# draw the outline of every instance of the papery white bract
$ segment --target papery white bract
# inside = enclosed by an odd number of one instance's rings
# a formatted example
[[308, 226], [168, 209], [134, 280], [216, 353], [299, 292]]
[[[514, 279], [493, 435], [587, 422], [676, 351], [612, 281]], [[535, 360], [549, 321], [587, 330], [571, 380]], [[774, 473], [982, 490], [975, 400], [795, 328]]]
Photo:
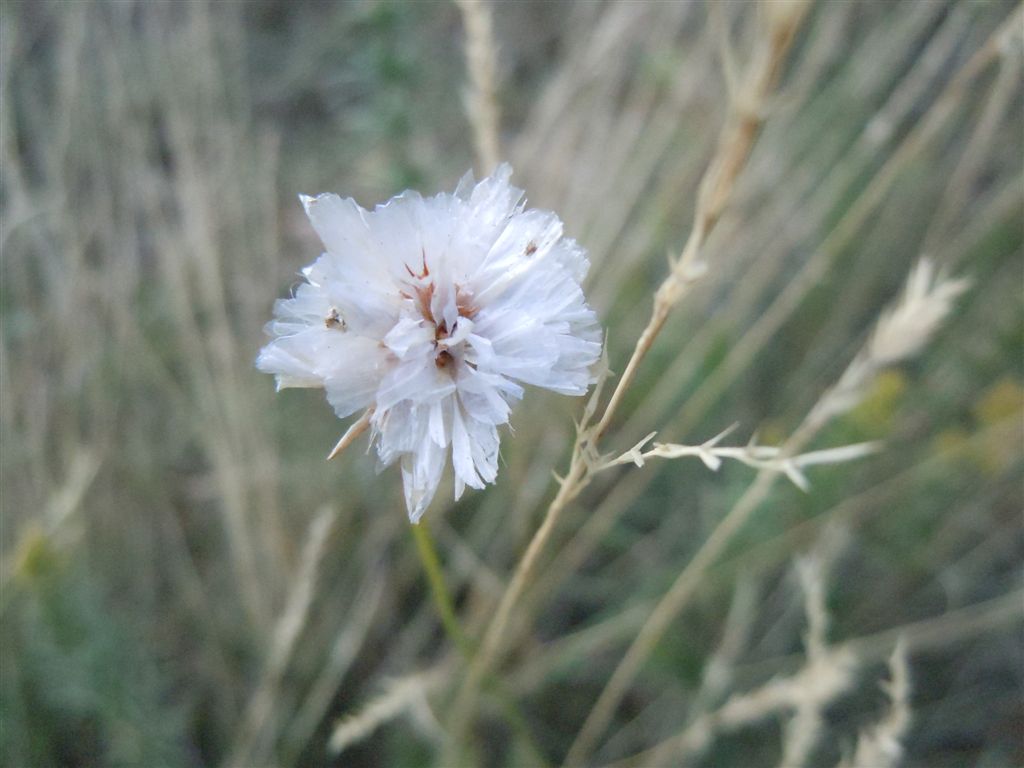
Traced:
[[493, 175], [475, 184], [467, 174], [454, 193], [425, 198], [410, 190], [369, 211], [332, 193], [300, 198], [327, 252], [302, 272], [306, 280], [289, 299], [279, 300], [267, 329], [274, 339], [261, 350], [256, 367], [276, 376], [278, 387], [322, 387], [339, 418], [373, 407], [370, 425], [381, 468], [400, 460], [409, 517], [416, 523], [434, 496], [450, 451], [454, 468], [456, 500], [467, 485], [478, 489], [497, 478], [499, 426], [508, 422], [511, 402], [522, 398], [525, 383], [572, 395], [583, 395], [592, 381], [591, 367], [600, 355], [600, 331], [594, 312], [587, 306], [580, 284], [589, 266], [585, 251], [574, 241], [562, 236], [563, 224], [553, 212], [524, 208], [522, 191], [508, 184], [512, 169], [502, 164]]

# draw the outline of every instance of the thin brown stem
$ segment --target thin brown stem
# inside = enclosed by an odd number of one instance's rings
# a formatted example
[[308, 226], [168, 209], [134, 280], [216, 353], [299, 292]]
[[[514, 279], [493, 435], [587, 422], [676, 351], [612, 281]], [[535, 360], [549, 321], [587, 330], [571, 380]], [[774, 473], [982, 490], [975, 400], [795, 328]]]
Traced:
[[748, 65], [746, 77], [732, 101], [730, 114], [717, 146], [714, 158], [701, 180], [692, 229], [680, 256], [656, 293], [651, 316], [638, 341], [594, 432], [595, 442], [606, 432], [641, 363], [665, 324], [672, 310], [705, 271], [700, 258], [701, 251], [730, 199], [737, 179], [746, 165], [767, 113], [767, 103], [780, 75], [793, 41], [810, 4], [801, 2], [769, 5], [769, 29]]
[[[952, 302], [967, 285], [963, 280], [934, 279], [932, 268], [925, 260], [909, 274], [905, 294], [882, 316], [873, 334], [836, 383], [825, 391], [780, 450], [783, 459], [796, 455], [834, 418], [855, 406], [879, 371], [917, 353], [932, 336], [948, 313]], [[624, 695], [660, 640], [693, 596], [709, 568], [717, 561], [737, 533], [766, 499], [780, 473], [775, 466], [763, 470], [704, 542], [654, 609], [616, 668], [587, 718], [569, 752], [566, 762], [570, 765], [581, 764], [587, 759], [612, 718]]]
[[702, 180], [691, 233], [680, 256], [656, 293], [651, 318], [637, 342], [629, 361], [600, 419], [594, 427], [580, 430], [569, 470], [518, 565], [491, 621], [452, 708], [448, 761], [457, 761], [457, 751], [467, 728], [482, 681], [500, 656], [513, 610], [537, 569], [537, 564], [565, 506], [586, 487], [590, 479], [590, 457], [596, 454], [596, 444], [609, 426], [640, 364], [667, 320], [670, 313], [701, 274], [700, 251], [729, 200], [737, 178], [745, 165], [764, 119], [768, 98], [778, 79], [790, 48], [808, 7], [808, 3], [796, 1], [766, 6], [768, 31], [752, 56], [742, 88], [731, 103], [731, 110], [714, 156]]

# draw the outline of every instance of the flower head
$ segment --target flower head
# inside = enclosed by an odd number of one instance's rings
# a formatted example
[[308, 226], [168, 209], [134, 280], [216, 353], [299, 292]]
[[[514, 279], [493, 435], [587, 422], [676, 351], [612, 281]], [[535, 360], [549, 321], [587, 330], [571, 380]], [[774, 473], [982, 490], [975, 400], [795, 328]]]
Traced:
[[267, 332], [275, 338], [261, 350], [256, 367], [276, 376], [278, 387], [322, 387], [339, 419], [367, 408], [381, 468], [400, 461], [409, 517], [416, 523], [433, 498], [450, 451], [454, 470], [456, 500], [467, 485], [478, 489], [497, 478], [499, 426], [508, 422], [511, 402], [522, 398], [524, 383], [571, 395], [583, 395], [593, 379], [589, 370], [600, 354], [600, 332], [594, 313], [586, 304], [580, 285], [589, 265], [584, 249], [562, 235], [562, 221], [552, 212], [525, 208], [520, 190], [508, 184], [512, 169], [502, 164], [493, 175], [475, 184], [468, 175], [453, 193], [426, 198], [408, 191], [369, 211], [332, 193], [300, 199], [327, 252], [302, 272], [305, 279], [291, 298], [278, 301]]

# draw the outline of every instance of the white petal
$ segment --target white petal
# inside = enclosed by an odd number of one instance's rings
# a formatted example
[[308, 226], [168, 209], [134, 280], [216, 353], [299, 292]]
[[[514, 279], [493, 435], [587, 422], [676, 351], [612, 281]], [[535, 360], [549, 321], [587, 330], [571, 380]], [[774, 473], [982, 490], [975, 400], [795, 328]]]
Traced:
[[367, 212], [350, 198], [342, 198], [330, 192], [313, 197], [301, 195], [300, 199], [315, 230], [329, 253], [336, 258], [339, 265], [346, 270], [357, 270], [362, 274], [374, 275], [381, 273], [377, 251], [367, 219]]
[[405, 454], [415, 451], [421, 443], [427, 421], [424, 409], [415, 407], [408, 403], [402, 403], [392, 408], [384, 410], [378, 408], [371, 419], [381, 467], [388, 466]]
[[454, 393], [456, 389], [455, 381], [446, 369], [438, 368], [431, 354], [421, 358], [409, 358], [395, 365], [382, 380], [377, 395], [377, 408], [388, 409], [401, 402], [406, 402], [416, 405], [435, 403]]
[[360, 266], [342, 266], [333, 254], [327, 253], [302, 272], [322, 297], [325, 305], [339, 310], [351, 330], [368, 335], [383, 335], [398, 318], [402, 303], [398, 288], [388, 275], [380, 274], [370, 278]]
[[509, 184], [512, 172], [511, 167], [506, 163], [501, 163], [492, 175], [482, 180], [474, 187], [467, 200], [471, 209], [473, 217], [479, 222], [485, 225], [493, 225], [507, 219], [517, 211], [523, 196], [523, 191]]
[[459, 398], [466, 412], [473, 420], [492, 425], [507, 424], [510, 410], [508, 399], [521, 399], [523, 391], [520, 386], [498, 374], [483, 371], [465, 366], [460, 371], [458, 379]]
[[384, 337], [382, 343], [401, 360], [412, 354], [424, 355], [428, 349], [433, 347], [434, 332], [422, 319], [414, 317], [404, 317], [396, 323]]
[[469, 431], [467, 429], [460, 406], [456, 406], [453, 410], [452, 435], [452, 454], [454, 471], [457, 478], [461, 479], [468, 486], [479, 489], [484, 487], [484, 483], [477, 473], [474, 463], [474, 453]]
[[[338, 330], [324, 328], [321, 323], [320, 327], [309, 327], [295, 334], [280, 337], [265, 346], [257, 359], [257, 369], [278, 375], [279, 388], [294, 386], [324, 386], [337, 414], [342, 418], [372, 402], [376, 387], [382, 375], [383, 351], [371, 340]], [[340, 390], [344, 397], [335, 394]]]
[[303, 345], [292, 342], [293, 336], [268, 343], [260, 352], [256, 361], [256, 368], [265, 373], [275, 374], [278, 390], [291, 387], [323, 387], [323, 381], [314, 371], [315, 362], [307, 357]]
[[328, 338], [329, 342], [317, 348], [321, 358], [316, 369], [322, 373], [327, 398], [339, 418], [343, 418], [374, 403], [378, 386], [382, 376], [389, 366], [385, 351], [374, 340], [334, 331], [324, 331], [323, 336]]
[[481, 302], [492, 300], [513, 285], [522, 274], [541, 265], [562, 233], [562, 223], [556, 215], [547, 211], [529, 210], [512, 217], [481, 263], [478, 270], [472, 274], [470, 284], [475, 294]]
[[403, 485], [409, 518], [412, 523], [417, 523], [435, 495], [445, 463], [445, 451], [428, 440], [422, 442], [416, 451], [405, 455], [402, 460]]
[[450, 407], [446, 409], [446, 405], [450, 406], [450, 402], [446, 401], [443, 401], [434, 403], [429, 406], [429, 414], [428, 431], [434, 443], [440, 447], [445, 447], [448, 445], [450, 430], [445, 423], [451, 419], [446, 419], [446, 410], [450, 410]]
[[406, 192], [377, 207], [367, 215], [367, 221], [378, 250], [393, 279], [399, 283], [408, 281], [412, 275], [428, 274], [436, 278], [444, 271], [449, 244], [458, 221], [453, 209], [462, 205], [451, 195], [439, 195], [426, 200], [414, 192]]
[[475, 468], [485, 483], [493, 483], [496, 479], [498, 466], [499, 440], [496, 427], [492, 425], [477, 421], [468, 421], [467, 425], [470, 433], [470, 441]]

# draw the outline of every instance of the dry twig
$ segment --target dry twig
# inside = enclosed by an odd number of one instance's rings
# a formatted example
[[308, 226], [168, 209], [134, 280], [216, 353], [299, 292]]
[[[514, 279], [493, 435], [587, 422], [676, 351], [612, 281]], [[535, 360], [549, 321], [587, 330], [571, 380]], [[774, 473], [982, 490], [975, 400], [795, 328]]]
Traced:
[[[746, 162], [764, 118], [765, 104], [777, 81], [808, 4], [799, 0], [766, 5], [768, 28], [748, 67], [739, 99], [732, 101], [730, 115], [714, 156], [702, 180], [693, 229], [680, 257], [657, 292], [650, 321], [637, 343], [629, 362], [598, 422], [590, 427], [589, 422], [595, 411], [599, 389], [595, 390], [580, 426], [567, 475], [560, 480], [559, 490], [518, 565], [486, 631], [483, 640], [457, 696], [450, 718], [451, 749], [456, 750], [469, 723], [481, 682], [500, 654], [511, 612], [534, 573], [538, 560], [563, 510], [587, 486], [596, 453], [596, 444], [608, 427], [641, 362], [667, 319], [671, 309], [679, 302], [689, 286], [704, 273], [705, 268], [700, 258], [701, 247], [721, 216], [736, 181]], [[445, 757], [456, 760], [454, 752]]]
[[484, 0], [455, 0], [461, 12], [466, 35], [465, 57], [472, 87], [466, 95], [467, 111], [473, 130], [477, 161], [477, 169], [480, 174], [490, 174], [497, 166], [500, 160], [499, 123], [499, 107], [496, 93], [497, 67], [496, 43], [494, 38], [491, 6]]
[[[923, 260], [909, 276], [905, 295], [881, 319], [874, 334], [834, 387], [826, 392], [783, 446], [782, 456], [793, 456], [815, 437], [831, 418], [853, 407], [860, 400], [876, 372], [919, 351], [951, 309], [953, 300], [968, 286], [963, 280], [948, 280], [936, 275], [928, 262]], [[779, 473], [773, 468], [763, 470], [709, 536], [658, 604], [621, 660], [587, 718], [570, 753], [570, 763], [583, 762], [612, 717], [627, 689], [671, 624], [690, 600], [705, 573], [768, 495]]]

